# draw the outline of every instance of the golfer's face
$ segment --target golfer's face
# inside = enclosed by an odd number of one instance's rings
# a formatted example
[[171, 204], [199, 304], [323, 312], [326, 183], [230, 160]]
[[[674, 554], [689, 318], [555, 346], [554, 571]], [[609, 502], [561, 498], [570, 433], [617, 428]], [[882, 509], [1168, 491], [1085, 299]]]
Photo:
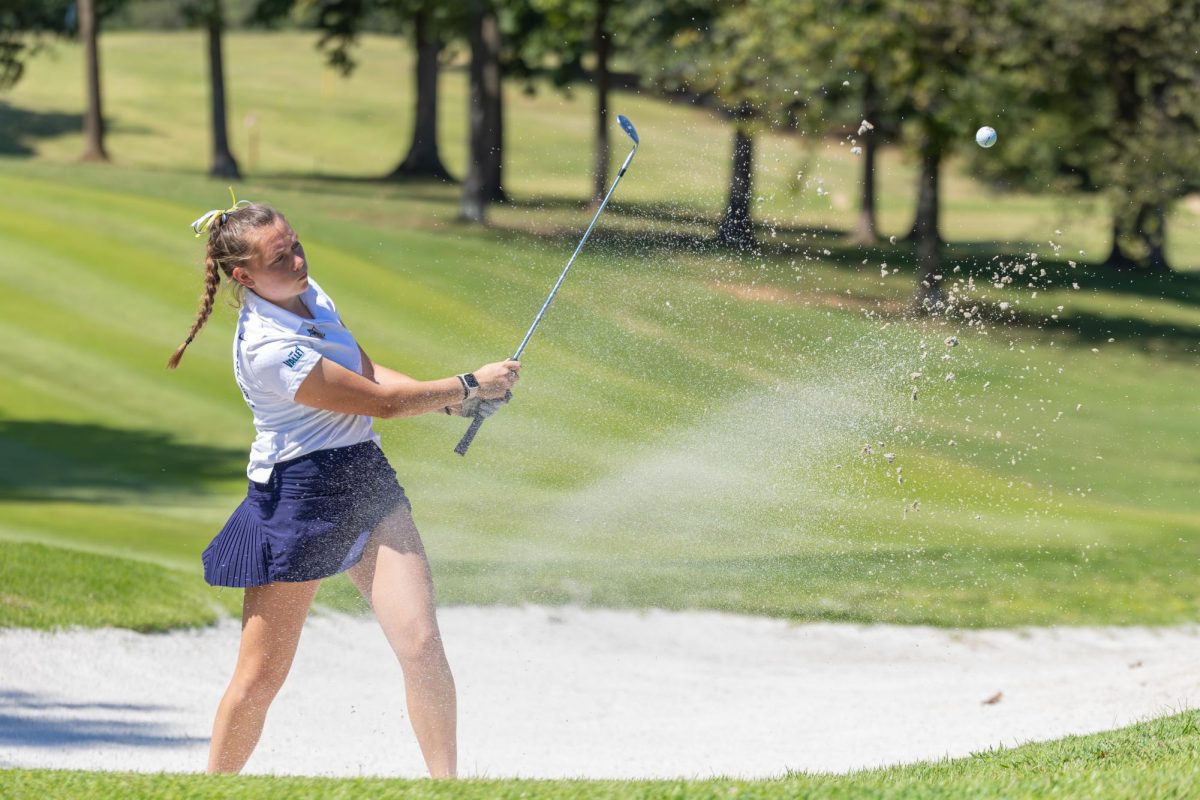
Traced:
[[305, 252], [294, 231], [286, 221], [280, 219], [272, 226], [261, 229], [257, 243], [255, 257], [246, 271], [254, 283], [252, 287], [256, 293], [268, 300], [279, 302], [304, 293], [308, 287], [308, 273]]

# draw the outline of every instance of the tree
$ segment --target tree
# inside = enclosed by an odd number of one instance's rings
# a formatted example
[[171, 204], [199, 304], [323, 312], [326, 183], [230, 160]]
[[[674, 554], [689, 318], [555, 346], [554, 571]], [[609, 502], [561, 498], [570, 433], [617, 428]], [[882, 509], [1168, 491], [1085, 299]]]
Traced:
[[415, 82], [415, 110], [412, 142], [407, 153], [395, 169], [386, 176], [391, 180], [412, 177], [433, 178], [453, 182], [452, 177], [441, 161], [437, 138], [437, 120], [439, 63], [440, 55], [445, 45], [443, 32], [438, 23], [438, 8], [445, 9], [445, 4], [422, 3], [413, 11], [413, 36], [416, 55]]
[[488, 0], [468, 0], [468, 38], [471, 49], [468, 110], [469, 149], [467, 173], [463, 183], [460, 204], [459, 219], [470, 222], [484, 222], [486, 215], [486, 208], [493, 198], [488, 182], [494, 177], [492, 162], [499, 155], [494, 148], [495, 125], [499, 122], [495, 115], [496, 105], [489, 94], [499, 92], [498, 25]]
[[209, 69], [210, 105], [210, 125], [212, 150], [209, 174], [215, 177], [240, 178], [240, 169], [229, 144], [223, 49], [222, 44], [225, 22], [221, 0], [191, 0], [184, 12], [191, 22], [203, 26], [207, 34], [207, 49]]
[[1169, 269], [1165, 253], [1167, 212], [1175, 199], [1200, 188], [1200, 65], [1193, 43], [1200, 37], [1200, 4], [1193, 0], [1146, 0], [1129, 4], [1092, 4], [1076, 0], [1050, 0], [1027, 13], [1034, 16], [1022, 27], [1024, 47], [1017, 49], [1007, 72], [1022, 83], [1027, 101], [1008, 123], [1004, 146], [973, 162], [978, 172], [988, 178], [1035, 191], [1084, 191], [1108, 195], [1112, 210], [1112, 246], [1105, 264], [1111, 268], [1161, 270]]
[[438, 87], [441, 55], [448, 41], [461, 33], [465, 27], [465, 11], [463, 2], [435, 2], [429, 0], [281, 0], [257, 0], [251, 19], [258, 24], [271, 25], [302, 10], [321, 33], [317, 47], [326, 54], [328, 64], [348, 76], [356, 67], [353, 48], [363, 27], [383, 19], [389, 29], [399, 32], [411, 30], [416, 58], [413, 76], [414, 94], [414, 123], [409, 148], [396, 166], [383, 177], [387, 180], [401, 180], [413, 178], [430, 178], [452, 182], [453, 178], [441, 160], [437, 134], [438, 108]]
[[86, 110], [84, 117], [84, 150], [82, 160], [108, 162], [109, 158], [104, 145], [105, 128], [102, 110], [98, 40], [98, 16], [95, 0], [78, 0], [78, 14], [79, 34], [84, 47], [85, 83]]
[[70, 0], [46, 0], [42, 2], [29, 2], [25, 0], [0, 0], [0, 90], [13, 87], [22, 77], [26, 61], [44, 47], [51, 38], [73, 32], [76, 26], [76, 15]]
[[974, 130], [982, 109], [996, 108], [992, 82], [997, 70], [988, 34], [998, 15], [988, 2], [980, 0], [889, 0], [888, 12], [896, 16], [900, 42], [887, 71], [888, 84], [881, 87], [885, 93], [898, 92], [905, 99], [899, 113], [912, 120], [908, 131], [916, 143], [920, 168], [916, 210], [909, 238], [916, 242], [919, 263], [914, 305], [918, 310], [935, 311], [943, 308], [940, 176], [943, 160], [968, 131]]
[[610, 74], [611, 40], [609, 14], [612, 0], [596, 0], [592, 34], [592, 47], [596, 62], [596, 106], [592, 201], [597, 204], [602, 201], [608, 187], [609, 156], [610, 152], [608, 102], [610, 87]]
[[[916, 210], [909, 237], [917, 246], [919, 269], [913, 307], [924, 312], [944, 309], [942, 287], [942, 237], [940, 227], [940, 179], [943, 160], [978, 122], [981, 109], [996, 108], [994, 84], [1000, 69], [995, 53], [993, 26], [1000, 13], [989, 0], [858, 0], [842, 5], [833, 25], [820, 29], [810, 52], [818, 59], [825, 57], [835, 66], [858, 74], [863, 112], [885, 121], [904, 120], [899, 132], [916, 146], [919, 163]], [[863, 143], [866, 158], [858, 236], [863, 239], [873, 238], [873, 136]]]
[[810, 90], [808, 119], [821, 125], [824, 132], [834, 130], [846, 131], [861, 154], [862, 163], [859, 198], [859, 212], [851, 231], [853, 242], [866, 245], [877, 242], [875, 166], [881, 137], [895, 135], [898, 103], [879, 89], [886, 81], [887, 60], [896, 47], [900, 33], [887, 12], [885, 0], [853, 0], [832, 4], [816, 0], [795, 0], [779, 8], [780, 20], [792, 33], [788, 49], [789, 60], [809, 77]]
[[41, 48], [51, 36], [62, 36], [78, 33], [83, 43], [85, 82], [84, 151], [81, 158], [86, 161], [110, 161], [104, 144], [105, 126], [103, 114], [98, 40], [99, 21], [122, 5], [125, 0], [80, 0], [76, 4], [63, 0], [46, 0], [42, 2], [22, 2], [18, 0], [0, 0], [0, 89], [13, 85], [21, 77], [26, 59]]
[[[503, 94], [501, 56], [502, 40], [500, 23], [495, 5], [484, 0], [478, 28], [470, 33], [472, 44], [472, 80], [480, 80], [479, 91], [483, 109], [482, 121], [483, 125], [484, 145], [482, 152], [483, 193], [489, 202], [503, 202], [507, 199], [503, 186]], [[480, 71], [476, 73], [474, 66], [477, 55], [481, 58]]]
[[[592, 203], [599, 203], [608, 189], [610, 150], [609, 129], [611, 125], [609, 102], [612, 86], [611, 60], [614, 54], [614, 35], [624, 41], [629, 37], [630, 4], [625, 0], [531, 0], [518, 22], [517, 51], [508, 61], [511, 70], [529, 79], [546, 75], [560, 90], [587, 76], [595, 87]], [[589, 56], [594, 60], [590, 74], [584, 67], [584, 59]], [[534, 87], [529, 81], [526, 88]]]
[[656, 65], [655, 82], [664, 90], [690, 93], [702, 102], [714, 105], [733, 123], [733, 142], [728, 200], [714, 237], [718, 243], [743, 249], [755, 246], [751, 206], [753, 179], [754, 134], [767, 127], [787, 125], [805, 105], [806, 93], [795, 89], [802, 81], [789, 57], [791, 37], [779, 14], [787, 12], [787, 0], [743, 0], [722, 4], [714, 17], [714, 8], [706, 4], [667, 0], [663, 4], [670, 13], [645, 27], [642, 61]]

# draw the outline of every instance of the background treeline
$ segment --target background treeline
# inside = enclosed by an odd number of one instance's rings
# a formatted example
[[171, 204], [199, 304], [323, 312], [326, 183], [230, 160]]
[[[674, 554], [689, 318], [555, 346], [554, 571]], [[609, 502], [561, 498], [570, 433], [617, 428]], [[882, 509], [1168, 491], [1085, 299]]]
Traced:
[[[88, 62], [85, 158], [104, 159], [103, 83], [95, 39], [106, 28], [205, 28], [209, 37], [213, 175], [233, 177], [241, 172], [226, 133], [221, 37], [227, 29], [287, 27], [317, 30], [319, 56], [346, 73], [355, 69], [357, 36], [371, 31], [406, 38], [415, 54], [413, 76], [396, 76], [402, 91], [410, 87], [416, 114], [410, 140], [379, 156], [381, 179], [431, 178], [462, 182], [460, 216], [482, 222], [489, 203], [505, 201], [502, 82], [517, 83], [529, 91], [587, 82], [596, 88], [593, 197], [601, 196], [609, 177], [609, 93], [631, 87], [711, 107], [727, 117], [734, 130], [728, 200], [714, 239], [731, 247], [753, 247], [754, 136], [766, 129], [851, 139], [864, 168], [853, 237], [866, 244], [876, 239], [874, 164], [881, 143], [907, 148], [921, 165], [915, 215], [909, 234], [921, 261], [917, 304], [933, 310], [942, 300], [939, 177], [947, 157], [964, 155], [975, 173], [997, 187], [1039, 192], [1086, 192], [1104, 195], [1111, 210], [1112, 246], [1106, 262], [1112, 268], [1169, 270], [1164, 247], [1171, 204], [1200, 186], [1200, 0], [848, 0], [837, 4], [814, 0], [448, 0], [0, 0], [0, 81], [11, 86], [29, 55], [61, 35], [82, 38]], [[468, 165], [465, 175], [451, 175], [441, 161], [437, 135], [438, 72], [447, 66], [470, 73]], [[985, 123], [1000, 130], [1001, 145], [987, 152], [974, 147], [971, 133]]]

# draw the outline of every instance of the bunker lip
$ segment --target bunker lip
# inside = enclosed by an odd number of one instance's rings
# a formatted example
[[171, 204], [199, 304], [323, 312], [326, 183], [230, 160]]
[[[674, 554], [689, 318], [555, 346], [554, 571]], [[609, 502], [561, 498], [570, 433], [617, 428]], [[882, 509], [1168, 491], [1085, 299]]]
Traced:
[[[877, 625], [809, 624], [708, 612], [625, 611], [536, 607], [450, 607], [440, 611], [442, 632], [459, 688], [461, 772], [464, 776], [561, 778], [776, 777], [789, 770], [830, 772], [971, 754], [980, 750], [1108, 729], [1190, 707], [1197, 689], [1193, 668], [1200, 656], [1200, 627], [964, 630]], [[239, 625], [231, 619], [211, 628], [150, 635], [112, 629], [47, 632], [0, 630], [0, 763], [13, 767], [194, 772], [204, 769], [213, 713], [234, 664]], [[246, 772], [305, 775], [421, 777], [425, 771], [404, 710], [400, 671], [373, 619], [318, 612], [308, 621], [292, 674], [271, 710], [264, 736]]]

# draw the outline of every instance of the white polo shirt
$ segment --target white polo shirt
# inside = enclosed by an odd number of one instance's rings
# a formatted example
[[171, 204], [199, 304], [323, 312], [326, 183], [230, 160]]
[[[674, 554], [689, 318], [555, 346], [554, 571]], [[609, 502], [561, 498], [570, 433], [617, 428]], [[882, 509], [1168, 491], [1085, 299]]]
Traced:
[[233, 345], [233, 361], [236, 381], [253, 415], [257, 435], [251, 449], [247, 475], [253, 482], [268, 483], [274, 464], [320, 450], [352, 445], [368, 440], [379, 441], [370, 417], [318, 409], [294, 402], [295, 393], [322, 356], [358, 373], [362, 371], [362, 357], [356, 340], [342, 322], [332, 301], [310, 276], [308, 288], [301, 298], [314, 319], [303, 318], [259, 297], [252, 291], [246, 290]]

